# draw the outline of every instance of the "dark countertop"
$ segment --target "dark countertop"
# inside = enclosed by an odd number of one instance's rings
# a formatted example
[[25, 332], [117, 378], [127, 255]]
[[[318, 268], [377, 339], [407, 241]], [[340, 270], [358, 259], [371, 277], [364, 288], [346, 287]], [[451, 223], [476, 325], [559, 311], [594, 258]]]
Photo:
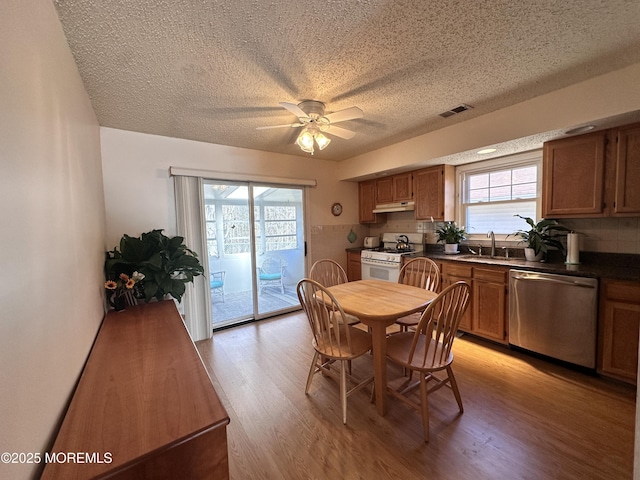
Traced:
[[[528, 262], [521, 256], [522, 250], [510, 249], [513, 255], [517, 255], [507, 260], [503, 257], [497, 257], [491, 258], [485, 255], [480, 256], [469, 254], [461, 245], [462, 252], [457, 255], [445, 255], [441, 245], [427, 245], [427, 249], [423, 252], [406, 255], [410, 257], [426, 256], [433, 259], [476, 264], [493, 265], [538, 272], [598, 278], [604, 278], [636, 282], [640, 282], [640, 255], [587, 252], [580, 252], [581, 263], [577, 265], [566, 265], [561, 258], [551, 258], [549, 262]], [[352, 247], [345, 250], [349, 252], [361, 252], [365, 247]]]
[[546, 273], [601, 278], [606, 278], [629, 281], [640, 282], [640, 255], [622, 254], [607, 254], [591, 252], [580, 252], [581, 263], [577, 265], [567, 265], [560, 260], [553, 260], [549, 262], [530, 262], [518, 257], [507, 259], [500, 257], [481, 256], [464, 253], [456, 255], [447, 255], [441, 250], [426, 249], [427, 251], [411, 255], [412, 257], [423, 256], [439, 260], [461, 262], [472, 264], [478, 264], [502, 266], [517, 269]]

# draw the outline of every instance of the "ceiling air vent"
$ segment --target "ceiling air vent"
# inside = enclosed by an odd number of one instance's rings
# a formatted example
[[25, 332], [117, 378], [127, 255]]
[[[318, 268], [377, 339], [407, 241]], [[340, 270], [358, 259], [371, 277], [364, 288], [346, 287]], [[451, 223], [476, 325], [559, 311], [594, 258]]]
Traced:
[[451, 109], [440, 114], [441, 117], [446, 118], [451, 116], [462, 112], [468, 110], [473, 107], [465, 104], [462, 104], [458, 106]]

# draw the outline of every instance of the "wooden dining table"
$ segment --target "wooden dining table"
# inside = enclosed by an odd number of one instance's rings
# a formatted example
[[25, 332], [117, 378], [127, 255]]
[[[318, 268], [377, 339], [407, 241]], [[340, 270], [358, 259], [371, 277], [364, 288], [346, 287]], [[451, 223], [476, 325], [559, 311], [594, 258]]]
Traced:
[[424, 310], [432, 300], [436, 298], [437, 294], [425, 289], [402, 284], [378, 280], [360, 280], [331, 286], [327, 288], [340, 304], [345, 312], [357, 316], [361, 322], [369, 327], [372, 337], [372, 352], [374, 371], [375, 399], [377, 412], [384, 417], [387, 411], [386, 390], [387, 384], [386, 349], [387, 327], [393, 324], [399, 318], [412, 313]]

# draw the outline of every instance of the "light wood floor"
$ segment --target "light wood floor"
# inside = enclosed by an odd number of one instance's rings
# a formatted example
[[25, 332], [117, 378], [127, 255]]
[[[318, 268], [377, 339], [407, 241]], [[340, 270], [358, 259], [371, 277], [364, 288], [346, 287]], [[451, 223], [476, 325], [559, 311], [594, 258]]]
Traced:
[[[635, 404], [635, 388], [586, 375], [501, 347], [463, 336], [454, 342], [454, 368], [466, 412], [460, 416], [451, 391], [444, 388], [431, 396], [431, 442], [424, 444], [419, 414], [398, 401], [390, 400], [389, 413], [384, 417], [378, 416], [365, 389], [349, 397], [347, 426], [342, 425], [337, 384], [334, 380], [316, 375], [308, 396], [304, 394], [305, 381], [312, 356], [309, 327], [303, 313], [296, 313], [218, 332], [211, 339], [196, 344], [231, 420], [228, 430], [230, 473], [233, 480], [264, 479], [559, 479], [625, 479], [632, 478]], [[371, 358], [367, 356], [354, 362], [354, 373], [371, 373]], [[389, 366], [389, 378], [397, 377], [401, 372]]]

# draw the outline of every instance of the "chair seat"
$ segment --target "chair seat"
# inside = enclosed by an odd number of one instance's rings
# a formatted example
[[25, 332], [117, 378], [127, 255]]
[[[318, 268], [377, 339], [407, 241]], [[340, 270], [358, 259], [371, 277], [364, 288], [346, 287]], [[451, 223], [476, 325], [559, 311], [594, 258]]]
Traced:
[[[343, 322], [343, 319], [341, 318], [338, 319], [338, 323], [342, 323], [346, 323], [348, 325], [352, 325], [360, 323], [360, 319], [357, 317], [353, 315], [346, 313], [344, 318], [345, 322]], [[331, 314], [333, 319], [333, 311]]]
[[[331, 348], [333, 343], [335, 345], [337, 341], [330, 342], [325, 333], [324, 345], [319, 345], [314, 339], [313, 344], [316, 351], [322, 355], [331, 359], [347, 360], [355, 358], [362, 355], [372, 348], [372, 339], [369, 333], [359, 329], [348, 326], [340, 325], [340, 331], [348, 327], [351, 340], [351, 350], [345, 349], [345, 343], [342, 344], [342, 355], [336, 350]], [[331, 331], [331, 336], [335, 337], [335, 332]], [[345, 333], [341, 331], [341, 336]]]
[[399, 325], [404, 327], [415, 326], [418, 324], [421, 316], [421, 313], [414, 313], [397, 319], [395, 323], [399, 324]]
[[427, 363], [423, 364], [425, 349], [427, 342], [427, 337], [420, 334], [413, 358], [412, 363], [408, 363], [408, 353], [415, 336], [415, 332], [402, 332], [387, 337], [387, 357], [399, 365], [408, 368], [419, 371], [442, 370], [452, 363], [453, 359], [453, 352], [449, 354], [444, 362], [434, 362], [434, 359], [440, 356], [434, 353], [434, 348], [436, 348], [435, 352], [439, 352], [444, 348], [442, 343], [436, 344], [435, 339], [430, 339], [430, 353], [427, 359]]
[[261, 273], [258, 277], [262, 280], [277, 280], [281, 278], [281, 274], [277, 273], [267, 274], [269, 273]]
[[218, 288], [223, 286], [223, 282], [221, 281], [211, 281], [210, 284], [210, 288]]
[[360, 323], [360, 319], [356, 316], [346, 313], [345, 314], [346, 323], [349, 325], [352, 325]]

